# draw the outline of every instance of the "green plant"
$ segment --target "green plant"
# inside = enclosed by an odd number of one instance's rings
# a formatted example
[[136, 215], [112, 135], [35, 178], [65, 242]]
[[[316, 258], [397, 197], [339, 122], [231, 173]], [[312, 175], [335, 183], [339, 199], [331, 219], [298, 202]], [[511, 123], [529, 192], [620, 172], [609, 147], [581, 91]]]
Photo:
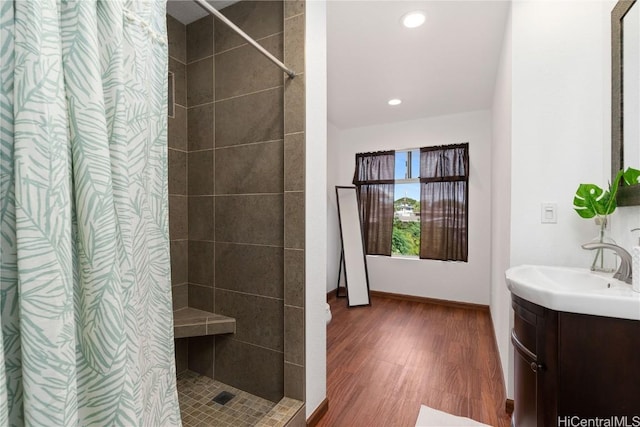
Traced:
[[396, 218], [393, 223], [392, 240], [392, 254], [397, 255], [419, 256], [420, 240], [420, 225], [419, 221], [412, 221], [402, 222]]
[[628, 185], [634, 185], [639, 183], [640, 174], [640, 170], [630, 167], [625, 171], [621, 170], [617, 173], [613, 183], [610, 183], [608, 189], [604, 190], [595, 184], [580, 184], [577, 190], [573, 201], [574, 209], [582, 218], [605, 217], [613, 213], [617, 207], [616, 200], [616, 196], [621, 178]]
[[617, 191], [620, 179], [624, 175], [622, 170], [617, 173], [613, 183], [610, 183], [608, 190], [604, 190], [600, 187], [594, 184], [580, 184], [577, 190], [573, 201], [574, 209], [582, 218], [592, 218], [598, 216], [606, 216], [613, 213], [617, 207], [616, 200]]
[[623, 177], [627, 185], [635, 185], [639, 183], [640, 174], [640, 170], [629, 167], [623, 174]]

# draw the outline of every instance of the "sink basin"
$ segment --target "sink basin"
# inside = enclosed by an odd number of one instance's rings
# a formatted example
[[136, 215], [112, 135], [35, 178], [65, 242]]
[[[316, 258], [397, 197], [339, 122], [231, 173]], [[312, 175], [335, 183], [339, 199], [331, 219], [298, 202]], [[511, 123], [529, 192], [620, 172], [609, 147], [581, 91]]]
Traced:
[[530, 265], [523, 265], [508, 269], [505, 274], [508, 288], [514, 294], [524, 299], [553, 310], [575, 313], [595, 315], [636, 320], [640, 320], [640, 294], [632, 291], [631, 285], [612, 278], [612, 273], [597, 273], [586, 269], [550, 266]]

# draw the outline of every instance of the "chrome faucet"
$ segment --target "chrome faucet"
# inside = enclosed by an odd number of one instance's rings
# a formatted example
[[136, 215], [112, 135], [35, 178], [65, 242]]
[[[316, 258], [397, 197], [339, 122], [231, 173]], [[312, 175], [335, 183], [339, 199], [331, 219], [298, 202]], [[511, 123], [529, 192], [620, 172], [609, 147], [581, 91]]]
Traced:
[[588, 250], [593, 250], [601, 248], [613, 250], [620, 258], [620, 266], [613, 276], [614, 278], [625, 282], [629, 284], [632, 282], [632, 258], [629, 252], [620, 246], [614, 244], [597, 242], [587, 243], [582, 245], [582, 248]]

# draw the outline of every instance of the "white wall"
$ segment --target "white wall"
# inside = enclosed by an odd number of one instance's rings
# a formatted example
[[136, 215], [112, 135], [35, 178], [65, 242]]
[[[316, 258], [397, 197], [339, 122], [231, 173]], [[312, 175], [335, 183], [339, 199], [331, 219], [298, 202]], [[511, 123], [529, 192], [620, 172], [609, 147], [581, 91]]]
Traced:
[[[579, 183], [595, 183], [604, 187], [610, 179], [610, 13], [615, 0], [570, 2], [517, 1], [512, 4], [512, 53], [511, 216], [510, 265], [540, 264], [588, 267], [594, 254], [581, 249], [580, 245], [596, 236], [597, 228], [591, 220], [583, 220], [572, 210], [572, 200]], [[640, 210], [636, 207], [618, 208], [612, 219], [611, 234], [618, 243], [629, 248], [634, 242], [628, 230], [640, 224]], [[558, 224], [540, 224], [540, 204], [544, 200], [558, 203]], [[505, 315], [501, 302], [495, 305], [501, 308], [500, 317]]]
[[[604, 55], [603, 22], [601, 2], [583, 1], [578, 4], [570, 2], [521, 1], [513, 3], [513, 105], [511, 221], [511, 264], [517, 265], [526, 263], [577, 266], [588, 266], [593, 254], [580, 248], [581, 244], [597, 236], [595, 222], [582, 219], [573, 211], [572, 202], [578, 184], [584, 182], [604, 184], [608, 181], [609, 169], [604, 166], [603, 157], [609, 158], [609, 153], [604, 153], [603, 140], [608, 130], [604, 128], [603, 118], [607, 112], [604, 101], [606, 96], [603, 85], [603, 69], [608, 62]], [[540, 224], [540, 203], [546, 201], [558, 203], [558, 224]]]
[[[592, 220], [584, 220], [573, 211], [572, 200], [579, 183], [594, 183], [605, 187], [610, 180], [610, 12], [616, 1], [603, 0], [599, 1], [581, 1], [578, 8], [575, 2], [518, 1], [513, 4], [513, 55], [512, 216], [511, 265], [531, 263], [585, 267], [590, 265], [594, 253], [581, 250], [579, 246], [597, 235], [597, 227]], [[618, 242], [629, 249], [633, 242], [629, 229], [640, 225], [639, 209], [635, 207], [618, 208], [612, 218], [611, 235]], [[540, 204], [543, 200], [558, 202], [558, 224], [540, 224]]]
[[[397, 257], [368, 256], [368, 268], [371, 290], [489, 305], [490, 252], [491, 140], [491, 116], [487, 110], [454, 115], [428, 118], [403, 122], [342, 130], [332, 129], [334, 137], [329, 140], [329, 151], [333, 154], [328, 163], [336, 162], [336, 185], [351, 185], [354, 171], [356, 153], [382, 150], [416, 148], [427, 146], [470, 142], [469, 227], [469, 263], [396, 258]], [[329, 273], [333, 278], [329, 277], [328, 290], [336, 287], [337, 270]], [[334, 247], [339, 236], [334, 233], [330, 236], [329, 247]]]
[[491, 185], [492, 189], [491, 204], [491, 292], [490, 309], [506, 387], [510, 396], [513, 389], [512, 378], [510, 374], [512, 349], [509, 338], [511, 326], [511, 307], [510, 294], [506, 286], [504, 273], [510, 266], [511, 177], [512, 97], [511, 17], [509, 16], [506, 25], [500, 62], [497, 75], [492, 110], [492, 125], [493, 133]]
[[306, 86], [306, 130], [305, 245], [305, 281], [306, 285], [305, 306], [305, 331], [306, 343], [305, 354], [306, 388], [306, 418], [310, 416], [326, 397], [326, 328], [325, 313], [326, 291], [327, 229], [327, 206], [326, 197], [327, 175], [327, 104], [326, 39], [326, 2], [322, 0], [306, 1], [305, 26], [305, 77], [307, 82], [314, 82]]
[[329, 122], [327, 130], [328, 131], [327, 158], [327, 210], [328, 228], [327, 277], [327, 281], [326, 288], [327, 292], [336, 288], [338, 275], [340, 252], [341, 252], [340, 237], [340, 232], [338, 220], [335, 187], [339, 183], [338, 176], [338, 163], [339, 149], [341, 145], [340, 132], [336, 126]]

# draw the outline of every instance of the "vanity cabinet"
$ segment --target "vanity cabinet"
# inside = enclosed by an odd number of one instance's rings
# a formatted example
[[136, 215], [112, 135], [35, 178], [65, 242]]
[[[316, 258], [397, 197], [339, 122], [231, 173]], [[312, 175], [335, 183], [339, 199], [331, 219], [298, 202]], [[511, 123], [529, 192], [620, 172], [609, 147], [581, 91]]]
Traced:
[[511, 339], [514, 346], [514, 410], [512, 421], [513, 427], [546, 427], [560, 425], [571, 425], [568, 420], [574, 417], [585, 419], [620, 417], [626, 416], [629, 425], [640, 425], [640, 321], [554, 311], [532, 303], [512, 294], [512, 304], [515, 316]]

